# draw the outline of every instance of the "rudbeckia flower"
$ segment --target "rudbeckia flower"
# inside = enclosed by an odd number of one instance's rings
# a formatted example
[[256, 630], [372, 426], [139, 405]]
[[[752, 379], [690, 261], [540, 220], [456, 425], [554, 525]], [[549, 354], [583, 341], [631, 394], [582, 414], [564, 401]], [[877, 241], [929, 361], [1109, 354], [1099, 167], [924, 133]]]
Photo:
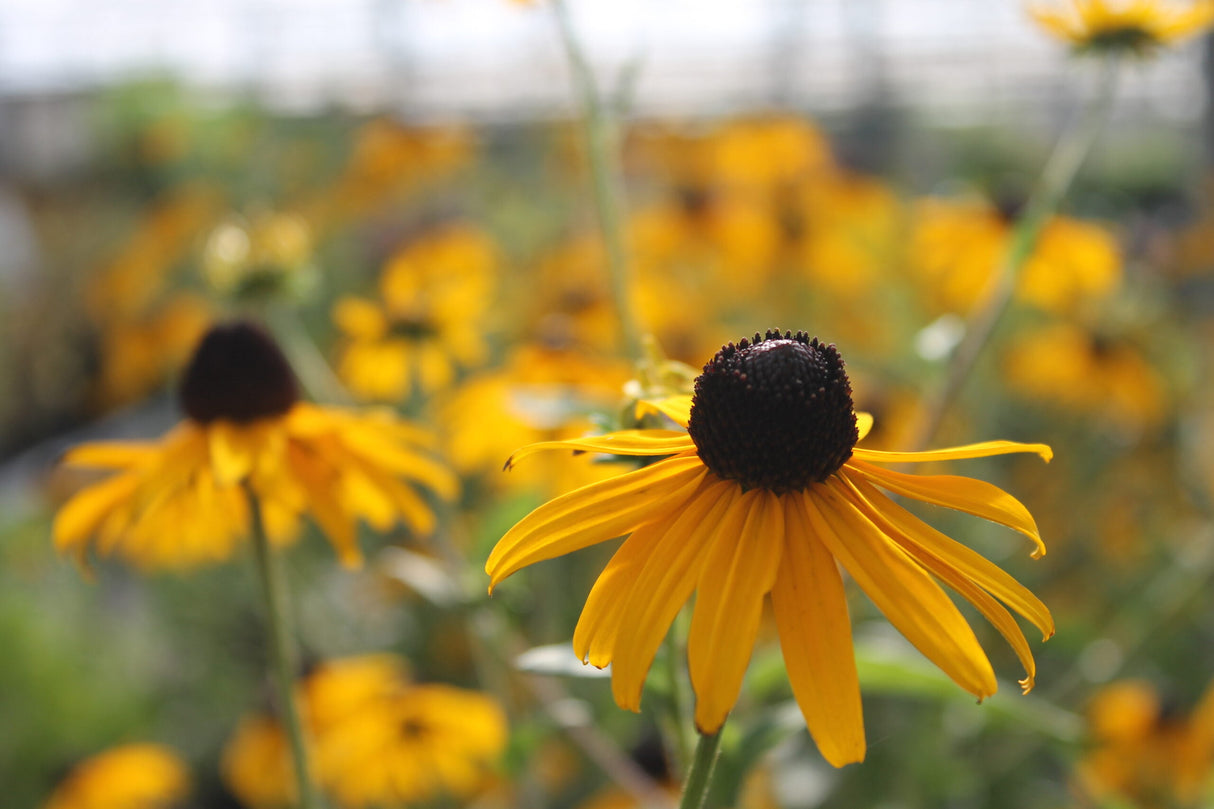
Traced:
[[117, 473], [80, 491], [57, 513], [52, 534], [58, 550], [73, 553], [83, 562], [91, 547], [101, 556], [118, 555], [144, 569], [184, 568], [227, 559], [249, 531], [251, 517], [246, 488], [256, 495], [270, 540], [282, 545], [296, 536], [301, 515], [311, 513], [345, 564], [358, 564], [357, 523], [360, 518], [382, 532], [402, 520], [417, 534], [431, 532], [436, 518], [413, 484], [425, 486], [444, 498], [454, 497], [456, 482], [452, 474], [425, 453], [434, 442], [426, 431], [382, 413], [363, 414], [299, 402], [294, 376], [280, 350], [260, 328], [244, 323], [213, 327], [200, 343], [186, 370], [180, 400], [187, 417], [158, 443], [110, 442], [85, 444], [68, 451], [63, 462], [70, 466], [113, 470]]
[[976, 552], [931, 528], [879, 490], [959, 510], [1017, 529], [1035, 543], [1034, 557], [1045, 553], [1035, 522], [1022, 504], [992, 484], [958, 476], [911, 476], [887, 465], [1031, 452], [1050, 459], [1048, 446], [997, 441], [919, 453], [883, 452], [856, 447], [871, 425], [871, 418], [854, 412], [849, 380], [836, 348], [800, 333], [771, 331], [724, 347], [705, 366], [692, 396], [662, 401], [659, 408], [688, 431], [627, 430], [589, 438], [534, 444], [515, 453], [508, 466], [539, 450], [563, 450], [660, 457], [655, 463], [554, 499], [526, 516], [499, 541], [486, 563], [491, 589], [522, 567], [630, 533], [595, 582], [574, 633], [574, 652], [597, 668], [612, 664], [612, 691], [619, 706], [638, 711], [645, 677], [668, 627], [692, 594], [696, 594], [687, 647], [697, 727], [705, 735], [718, 732], [738, 697], [768, 595], [794, 695], [823, 757], [836, 766], [864, 759], [865, 741], [848, 611], [838, 563], [845, 568], [896, 628], [959, 685], [980, 699], [996, 693], [994, 672], [973, 631], [936, 580], [942, 581], [973, 604], [1010, 643], [1027, 671], [1023, 689], [1032, 687], [1036, 667], [1028, 643], [1004, 603], [1050, 636], [1055, 626], [1046, 607], [1025, 587]]
[[159, 745], [142, 743], [114, 747], [77, 764], [44, 804], [43, 809], [165, 809], [182, 804], [189, 791], [189, 774], [185, 765], [176, 754]]
[[1177, 3], [1166, 0], [1068, 0], [1060, 4], [1033, 3], [1029, 7], [1029, 13], [1048, 33], [1070, 43], [1077, 52], [1147, 55], [1179, 40], [1199, 33], [1214, 23], [1214, 4], [1211, 0]]

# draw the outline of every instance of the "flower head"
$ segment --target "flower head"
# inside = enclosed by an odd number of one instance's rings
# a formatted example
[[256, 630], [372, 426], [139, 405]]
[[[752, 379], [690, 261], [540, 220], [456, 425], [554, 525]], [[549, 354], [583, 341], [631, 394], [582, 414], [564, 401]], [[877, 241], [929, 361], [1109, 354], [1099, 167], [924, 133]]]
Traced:
[[637, 711], [646, 674], [672, 620], [695, 592], [688, 644], [689, 667], [696, 698], [695, 724], [705, 733], [718, 731], [739, 695], [767, 596], [771, 602], [794, 695], [825, 759], [838, 766], [863, 759], [865, 743], [848, 611], [837, 563], [841, 563], [892, 623], [917, 647], [961, 686], [982, 699], [997, 690], [993, 671], [971, 628], [936, 580], [941, 580], [972, 603], [1012, 645], [1026, 670], [1025, 691], [1033, 684], [1036, 669], [1028, 643], [1004, 603], [1051, 636], [1054, 624], [1046, 607], [1022, 585], [982, 556], [928, 526], [878, 489], [967, 512], [1014, 528], [1035, 542], [1035, 557], [1045, 553], [1035, 523], [1022, 504], [991, 484], [962, 477], [910, 475], [884, 468], [884, 464], [962, 459], [1025, 451], [1051, 458], [1048, 446], [997, 441], [920, 453], [879, 452], [858, 447], [872, 419], [853, 410], [850, 384], [837, 350], [802, 333], [772, 331], [723, 347], [696, 381], [694, 396], [666, 400], [655, 405], [688, 431], [627, 430], [589, 438], [534, 444], [515, 453], [508, 466], [539, 450], [557, 449], [658, 457], [656, 463], [556, 498], [525, 517], [500, 540], [485, 565], [493, 586], [525, 566], [629, 533], [590, 592], [573, 639], [574, 651], [595, 667], [613, 666], [612, 687], [618, 705]]
[[76, 765], [44, 805], [43, 809], [167, 809], [181, 804], [189, 790], [189, 775], [185, 764], [170, 750], [154, 744], [129, 744], [106, 750]]
[[402, 520], [417, 533], [427, 533], [434, 527], [434, 514], [410, 484], [421, 484], [443, 497], [454, 496], [455, 478], [424, 451], [434, 442], [422, 429], [381, 413], [364, 414], [301, 403], [292, 371], [281, 351], [261, 329], [245, 322], [211, 328], [191, 360], [181, 387], [181, 404], [187, 418], [157, 443], [88, 443], [67, 452], [66, 465], [114, 470], [116, 474], [81, 490], [58, 512], [53, 530], [56, 547], [84, 559], [90, 547], [101, 555], [117, 554], [143, 568], [184, 568], [226, 559], [249, 530], [251, 518], [246, 488], [255, 494], [271, 541], [282, 544], [296, 537], [301, 515], [311, 513], [346, 564], [358, 563], [357, 520], [362, 519], [381, 531]]
[[1178, 3], [1167, 0], [1066, 0], [1063, 5], [1035, 3], [1029, 6], [1029, 13], [1048, 33], [1070, 43], [1077, 52], [1083, 53], [1147, 55], [1178, 40], [1197, 34], [1214, 23], [1214, 3], [1209, 0], [1194, 0]]

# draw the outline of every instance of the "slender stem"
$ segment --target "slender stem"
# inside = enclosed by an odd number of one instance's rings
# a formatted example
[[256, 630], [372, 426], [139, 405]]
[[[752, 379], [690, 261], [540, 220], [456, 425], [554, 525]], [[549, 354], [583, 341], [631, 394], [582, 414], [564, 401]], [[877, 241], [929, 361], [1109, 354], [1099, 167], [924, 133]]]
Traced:
[[270, 637], [272, 672], [281, 712], [285, 722], [291, 749], [300, 809], [320, 809], [309, 770], [304, 733], [295, 698], [294, 686], [297, 656], [290, 624], [285, 575], [278, 558], [269, 544], [258, 499], [254, 492], [246, 485], [246, 491], [250, 512], [254, 552], [264, 599]]
[[600, 93], [593, 71], [576, 35], [564, 0], [550, 0], [582, 107], [582, 117], [593, 184], [595, 205], [607, 256], [610, 289], [620, 326], [624, 351], [629, 359], [636, 361], [642, 359], [642, 349], [636, 322], [632, 312], [628, 292], [628, 253], [625, 243], [621, 212], [623, 191], [621, 187], [616, 132]]
[[721, 733], [720, 728], [714, 735], [701, 734], [697, 744], [687, 777], [679, 809], [703, 809], [709, 792], [709, 788], [717, 757]]
[[667, 636], [664, 669], [669, 693], [670, 713], [669, 722], [672, 726], [670, 732], [674, 742], [674, 767], [676, 772], [689, 764], [691, 753], [688, 722], [686, 720], [684, 705], [684, 692], [679, 662], [681, 657], [675, 631], [670, 631]]
[[994, 286], [983, 305], [970, 316], [963, 339], [953, 354], [944, 383], [925, 409], [925, 414], [914, 434], [912, 450], [923, 450], [932, 442], [946, 415], [1010, 305], [1021, 269], [1035, 248], [1044, 227], [1055, 214], [1092, 146], [1107, 120], [1115, 93], [1118, 62], [1110, 60], [1102, 65], [1098, 88], [1084, 112], [1060, 138], [1011, 233], [1008, 247]]
[[316, 400], [341, 405], [350, 405], [354, 399], [334, 372], [330, 364], [300, 321], [296, 311], [280, 307], [268, 306], [265, 311], [265, 317], [272, 331], [282, 346], [308, 395]]

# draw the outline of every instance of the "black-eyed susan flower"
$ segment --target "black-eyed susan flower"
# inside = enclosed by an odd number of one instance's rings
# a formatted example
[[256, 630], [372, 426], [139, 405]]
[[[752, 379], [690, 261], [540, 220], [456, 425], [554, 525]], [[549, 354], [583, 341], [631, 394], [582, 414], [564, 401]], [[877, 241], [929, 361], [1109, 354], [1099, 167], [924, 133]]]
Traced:
[[279, 348], [259, 327], [240, 322], [211, 328], [196, 349], [182, 382], [181, 402], [186, 418], [160, 441], [151, 443], [115, 442], [84, 444], [66, 453], [66, 465], [113, 470], [115, 474], [78, 492], [56, 515], [53, 531], [56, 548], [84, 560], [90, 548], [102, 556], [116, 555], [144, 569], [183, 568], [227, 559], [251, 527], [246, 487], [257, 496], [270, 540], [282, 545], [295, 537], [302, 514], [310, 513], [328, 537], [344, 564], [358, 563], [357, 523], [360, 518], [382, 531], [402, 520], [416, 533], [427, 534], [436, 523], [432, 510], [413, 487], [419, 483], [445, 498], [454, 496], [455, 477], [425, 452], [433, 441], [425, 430], [382, 413], [363, 414], [300, 402], [293, 374]]
[[263, 715], [253, 715], [242, 719], [233, 735], [225, 745], [220, 759], [220, 775], [227, 789], [244, 805], [253, 809], [277, 809], [297, 804], [297, 794], [287, 735], [274, 717]]
[[182, 805], [189, 792], [190, 779], [187, 767], [175, 753], [159, 744], [135, 743], [112, 748], [89, 758], [75, 766], [44, 804], [42, 809], [166, 809]]
[[1214, 24], [1214, 3], [1209, 0], [1183, 0], [1177, 3], [1170, 0], [1062, 0], [1062, 2], [1034, 2], [1029, 5], [1029, 14], [1048, 33], [1068, 43], [1079, 53], [1148, 55], [1177, 41], [1197, 34]]
[[349, 296], [338, 301], [333, 312], [334, 322], [347, 338], [338, 361], [338, 373], [349, 389], [361, 398], [397, 402], [414, 391], [430, 393], [450, 387], [458, 368], [475, 367], [483, 362], [489, 350], [479, 325], [490, 308], [497, 264], [495, 249], [487, 237], [471, 227], [459, 226], [436, 232], [402, 249], [390, 260], [380, 279], [381, 301]]
[[1045, 445], [996, 441], [920, 453], [881, 452], [857, 447], [872, 419], [854, 412], [849, 381], [836, 348], [804, 335], [771, 331], [721, 348], [696, 380], [694, 396], [662, 401], [660, 408], [688, 431], [628, 430], [590, 438], [534, 444], [515, 453], [508, 466], [539, 450], [556, 449], [664, 458], [649, 465], [556, 498], [525, 517], [500, 540], [485, 565], [493, 587], [522, 567], [629, 533], [591, 590], [573, 638], [574, 651], [585, 661], [600, 667], [612, 664], [612, 691], [619, 706], [638, 711], [646, 674], [673, 619], [695, 592], [687, 650], [698, 729], [707, 735], [720, 729], [738, 696], [769, 594], [794, 695], [825, 759], [838, 766], [864, 758], [865, 742], [848, 612], [837, 563], [841, 563], [897, 629], [957, 683], [980, 698], [996, 693], [995, 675], [970, 626], [935, 579], [941, 580], [973, 604], [1011, 644], [1027, 671], [1023, 689], [1032, 687], [1036, 666], [1022, 631], [1001, 601], [1050, 636], [1054, 625], [1046, 606], [1011, 576], [969, 548], [937, 532], [891, 500], [880, 489], [984, 517], [1020, 531], [1035, 543], [1035, 557], [1045, 552], [1036, 525], [1024, 505], [993, 485], [961, 476], [910, 476], [886, 465], [1029, 452], [1052, 457]]

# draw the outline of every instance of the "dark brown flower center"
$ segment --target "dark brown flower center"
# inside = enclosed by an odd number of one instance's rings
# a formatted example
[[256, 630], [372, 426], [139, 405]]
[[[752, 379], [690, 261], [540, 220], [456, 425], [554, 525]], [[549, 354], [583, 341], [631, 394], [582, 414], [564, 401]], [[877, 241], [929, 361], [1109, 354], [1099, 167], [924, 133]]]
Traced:
[[824, 481], [847, 461], [858, 438], [850, 384], [837, 349], [805, 334], [769, 330], [766, 335], [724, 346], [705, 366], [696, 383], [688, 430], [705, 465], [720, 477], [738, 481], [744, 489], [763, 488], [779, 494], [802, 490], [814, 482]]
[[180, 401], [187, 416], [200, 423], [222, 420], [243, 423], [285, 414], [299, 398], [295, 378], [282, 351], [263, 329], [246, 321], [214, 326], [203, 338], [186, 369], [180, 392]]

